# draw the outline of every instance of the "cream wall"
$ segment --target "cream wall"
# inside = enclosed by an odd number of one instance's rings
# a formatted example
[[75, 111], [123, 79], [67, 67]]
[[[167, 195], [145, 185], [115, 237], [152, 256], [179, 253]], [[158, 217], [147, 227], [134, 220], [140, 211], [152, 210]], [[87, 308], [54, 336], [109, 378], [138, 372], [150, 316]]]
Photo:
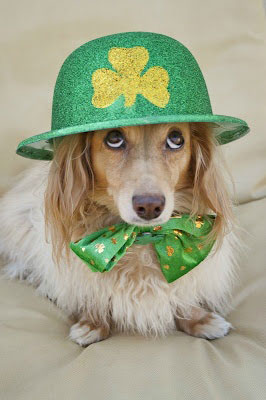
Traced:
[[265, 111], [265, 23], [262, 0], [189, 0], [103, 1], [66, 1], [2, 0], [0, 5], [1, 25], [1, 58], [0, 71], [1, 87], [0, 96], [1, 108], [0, 190], [4, 190], [10, 182], [10, 178], [22, 169], [37, 162], [14, 155], [18, 142], [29, 136], [50, 130], [50, 119], [53, 89], [58, 72], [64, 60], [75, 48], [92, 39], [108, 34], [125, 31], [152, 31], [172, 36], [187, 46], [197, 59], [206, 80], [214, 113], [235, 116], [246, 120], [251, 128], [251, 133], [238, 141], [223, 147], [236, 183], [238, 199], [243, 202], [263, 197], [266, 193], [266, 146], [264, 117]]

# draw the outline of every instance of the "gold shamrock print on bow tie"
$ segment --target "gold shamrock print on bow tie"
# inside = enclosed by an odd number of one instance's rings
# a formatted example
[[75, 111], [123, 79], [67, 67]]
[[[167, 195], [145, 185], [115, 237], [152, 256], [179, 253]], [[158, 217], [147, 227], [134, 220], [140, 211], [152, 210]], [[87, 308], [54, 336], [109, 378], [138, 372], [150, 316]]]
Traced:
[[102, 253], [104, 251], [105, 247], [106, 246], [102, 243], [98, 243], [96, 244], [95, 245], [95, 249], [96, 249], [95, 251], [99, 253]]
[[198, 215], [196, 220], [195, 222], [196, 228], [201, 228], [204, 224], [203, 219], [202, 221], [202, 216], [200, 215]]
[[111, 48], [108, 53], [108, 60], [117, 72], [106, 68], [97, 69], [92, 75], [92, 83], [94, 90], [94, 94], [92, 100], [92, 104], [97, 108], [105, 108], [111, 105], [120, 95], [124, 95], [125, 99], [125, 107], [130, 107], [135, 103], [137, 94], [140, 94], [153, 104], [163, 109], [169, 102], [170, 95], [167, 89], [169, 78], [168, 72], [162, 67], [158, 66], [154, 66], [148, 69], [142, 76], [140, 75], [149, 60], [149, 53], [147, 49], [140, 46], [129, 48]]

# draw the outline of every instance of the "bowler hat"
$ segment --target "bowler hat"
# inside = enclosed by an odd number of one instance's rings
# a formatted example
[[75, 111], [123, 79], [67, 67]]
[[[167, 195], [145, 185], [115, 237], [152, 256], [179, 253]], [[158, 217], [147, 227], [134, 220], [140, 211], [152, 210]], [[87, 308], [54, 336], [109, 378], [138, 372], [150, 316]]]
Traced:
[[210, 123], [211, 128], [219, 144], [224, 144], [237, 139], [246, 134], [249, 130], [247, 123], [240, 119], [235, 117], [213, 114], [209, 96], [203, 75], [195, 58], [185, 46], [175, 39], [162, 34], [149, 32], [124, 32], [101, 37], [90, 41], [79, 47], [69, 55], [63, 64], [58, 75], [54, 91], [52, 113], [52, 123], [51, 130], [24, 140], [18, 145], [17, 154], [34, 159], [49, 160], [53, 158], [53, 139], [73, 134], [118, 127], [151, 124], [177, 122], [205, 122]]

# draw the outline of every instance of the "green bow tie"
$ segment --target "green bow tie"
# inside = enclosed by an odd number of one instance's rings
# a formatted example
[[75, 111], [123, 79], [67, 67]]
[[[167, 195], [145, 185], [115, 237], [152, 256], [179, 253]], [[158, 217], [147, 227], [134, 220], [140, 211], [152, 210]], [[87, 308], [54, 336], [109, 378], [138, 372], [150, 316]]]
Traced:
[[174, 281], [182, 276], [191, 270], [207, 257], [215, 241], [207, 245], [202, 245], [202, 239], [211, 231], [215, 218], [212, 214], [205, 217], [198, 216], [192, 220], [188, 214], [172, 216], [169, 221], [164, 224], [157, 226], [142, 227], [121, 223], [102, 229], [87, 236], [75, 243], [71, 242], [70, 247], [78, 257], [82, 259], [93, 272], [99, 271], [103, 272], [111, 270], [123, 256], [131, 245], [136, 244], [144, 245], [150, 243], [154, 245], [163, 275], [169, 283]]

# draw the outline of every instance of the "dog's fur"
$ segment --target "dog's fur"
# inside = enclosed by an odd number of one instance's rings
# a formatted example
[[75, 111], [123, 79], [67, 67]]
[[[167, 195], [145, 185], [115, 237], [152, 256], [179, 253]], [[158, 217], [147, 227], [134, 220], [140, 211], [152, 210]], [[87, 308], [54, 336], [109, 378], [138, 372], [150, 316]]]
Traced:
[[[231, 290], [236, 277], [238, 238], [233, 228], [232, 204], [223, 177], [225, 166], [210, 126], [205, 123], [170, 123], [118, 128], [124, 133], [128, 143], [127, 149], [123, 151], [111, 150], [104, 145], [104, 137], [110, 129], [67, 136], [62, 139], [54, 141], [55, 155], [52, 162], [37, 162], [36, 166], [20, 176], [17, 183], [2, 199], [0, 205], [0, 252], [6, 256], [8, 262], [3, 271], [6, 277], [25, 279], [36, 288], [39, 294], [46, 296], [57, 304], [75, 322], [70, 331], [70, 338], [84, 346], [108, 337], [111, 330], [135, 332], [148, 336], [166, 335], [176, 328], [195, 336], [212, 339], [226, 335], [232, 326], [223, 317], [231, 308]], [[129, 223], [143, 225], [148, 222], [138, 218], [132, 207], [132, 195], [160, 193], [167, 199], [162, 215], [149, 223], [155, 225], [166, 222], [174, 211], [194, 215], [214, 212], [217, 216], [212, 235], [216, 240], [216, 244], [207, 258], [198, 266], [181, 278], [169, 284], [162, 274], [152, 245], [134, 245], [111, 271], [105, 273], [93, 272], [69, 250], [69, 243], [101, 228], [124, 220]], [[175, 127], [181, 130], [185, 139], [185, 146], [178, 151], [167, 151], [163, 145], [170, 130]]]

